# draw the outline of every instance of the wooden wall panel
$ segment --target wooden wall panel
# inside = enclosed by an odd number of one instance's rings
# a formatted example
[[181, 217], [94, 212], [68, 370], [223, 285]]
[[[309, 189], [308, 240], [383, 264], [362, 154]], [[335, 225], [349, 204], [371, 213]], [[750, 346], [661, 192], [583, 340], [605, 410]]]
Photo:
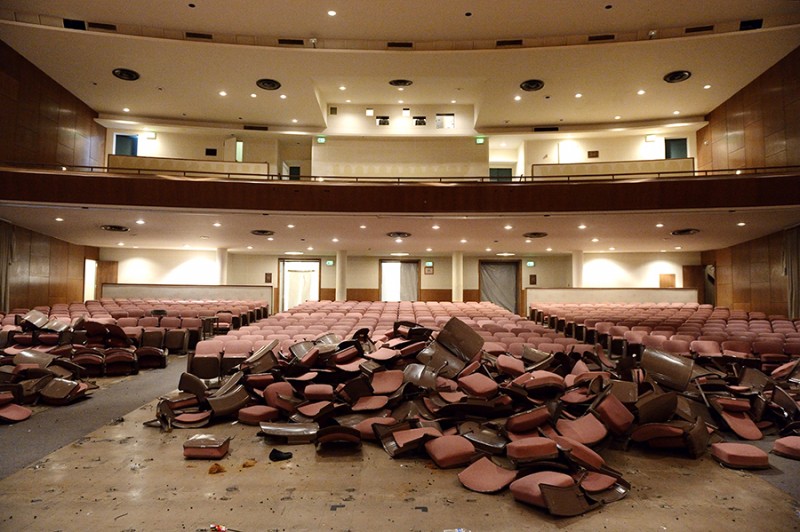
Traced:
[[452, 289], [422, 289], [420, 292], [420, 301], [429, 302], [448, 301], [452, 301]]
[[0, 42], [0, 152], [0, 161], [72, 165], [102, 165], [106, 129], [93, 122], [98, 114], [4, 43]]
[[697, 132], [698, 158], [698, 168], [704, 170], [749, 167], [800, 165], [800, 81], [800, 48], [797, 48], [755, 80], [707, 115], [709, 125]]
[[703, 263], [708, 264], [711, 260], [716, 266], [717, 305], [739, 310], [766, 312], [768, 314], [785, 315], [787, 311], [788, 291], [788, 281], [783, 269], [783, 233], [777, 233], [750, 241], [728, 248], [717, 250], [703, 254]]
[[41, 305], [52, 305], [56, 303], [68, 303], [83, 300], [84, 264], [86, 258], [95, 258], [99, 256], [99, 248], [75, 245], [16, 226], [13, 228], [14, 242], [14, 251], [9, 270], [9, 308], [30, 308]]
[[320, 288], [319, 293], [319, 297], [321, 301], [335, 301], [335, 292], [336, 292], [335, 288]]
[[480, 290], [476, 289], [472, 290], [465, 289], [463, 292], [463, 302], [480, 302]]
[[374, 289], [370, 288], [347, 288], [347, 299], [354, 301], [380, 301], [380, 290], [377, 288]]

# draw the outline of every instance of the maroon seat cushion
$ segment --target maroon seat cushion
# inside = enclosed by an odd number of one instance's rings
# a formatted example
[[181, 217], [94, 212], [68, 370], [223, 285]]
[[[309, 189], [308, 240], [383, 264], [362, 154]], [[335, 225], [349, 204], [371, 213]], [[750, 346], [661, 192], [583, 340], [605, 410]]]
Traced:
[[260, 422], [265, 421], [273, 421], [279, 418], [280, 414], [279, 409], [265, 405], [253, 405], [251, 406], [240, 409], [238, 413], [238, 419], [241, 423], [249, 425], [259, 425]]
[[556, 442], [548, 438], [540, 437], [527, 437], [507, 444], [506, 449], [506, 453], [509, 458], [519, 462], [555, 459], [558, 455], [558, 448]]
[[764, 451], [750, 444], [730, 442], [723, 442], [711, 444], [711, 453], [713, 457], [724, 465], [735, 468], [769, 468], [769, 457]]
[[425, 443], [425, 448], [428, 454], [437, 466], [441, 468], [448, 468], [460, 466], [469, 463], [475, 452], [473, 444], [461, 435], [446, 435], [430, 440]]
[[596, 406], [595, 410], [602, 421], [614, 434], [619, 435], [623, 434], [630, 428], [633, 423], [635, 418], [632, 412], [626, 408], [624, 404], [613, 394], [609, 394]]
[[550, 415], [546, 407], [543, 406], [527, 412], [516, 414], [508, 418], [506, 422], [506, 428], [509, 432], [518, 433], [523, 433], [531, 431], [545, 423], [550, 419]]
[[334, 392], [333, 387], [329, 384], [308, 384], [303, 391], [305, 398], [310, 401], [333, 400], [334, 396]]
[[546, 509], [546, 503], [540, 487], [542, 484], [560, 487], [568, 487], [574, 485], [574, 480], [570, 476], [563, 473], [548, 471], [540, 471], [511, 482], [510, 489], [515, 500], [541, 507]]
[[562, 435], [577, 441], [586, 445], [593, 445], [598, 443], [604, 439], [608, 432], [604, 425], [593, 415], [587, 414], [575, 420], [563, 419], [559, 419], [556, 423], [556, 429]]
[[376, 439], [373, 428], [373, 425], [394, 425], [396, 422], [395, 418], [391, 417], [372, 417], [365, 419], [354, 426], [360, 433], [362, 440], [375, 441]]
[[379, 371], [374, 374], [371, 381], [371, 386], [374, 393], [379, 395], [384, 394], [390, 394], [396, 391], [403, 383], [403, 370], [388, 370], [386, 371]]
[[0, 420], [10, 423], [14, 423], [26, 420], [31, 416], [32, 412], [29, 408], [12, 403], [8, 403], [0, 407]]
[[496, 465], [488, 457], [483, 457], [472, 464], [457, 475], [463, 486], [470, 490], [482, 493], [491, 493], [499, 491], [511, 483], [516, 477], [516, 471], [508, 470]]
[[788, 458], [796, 459], [800, 459], [800, 436], [794, 435], [781, 438], [774, 441], [772, 452], [775, 454]]
[[458, 379], [458, 383], [461, 389], [467, 393], [476, 397], [489, 398], [494, 396], [498, 390], [498, 386], [496, 382], [482, 373], [474, 373]]

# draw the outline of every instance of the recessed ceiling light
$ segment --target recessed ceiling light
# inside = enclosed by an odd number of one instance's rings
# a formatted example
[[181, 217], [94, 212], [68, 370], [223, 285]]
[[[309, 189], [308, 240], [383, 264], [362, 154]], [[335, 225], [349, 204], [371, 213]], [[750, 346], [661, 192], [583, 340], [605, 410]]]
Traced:
[[599, 239], [598, 238], [594, 238], [591, 240], [594, 244], [595, 243], [599, 242]]
[[145, 220], [141, 219], [139, 219], [134, 222], [139, 225], [143, 225], [145, 224]]
[[268, 237], [267, 240], [270, 241], [274, 241], [274, 237]]
[[252, 98], [256, 98], [257, 96], [257, 94], [253, 93], [251, 93], [250, 96]]
[[360, 229], [366, 229], [367, 227], [366, 225], [362, 225], [361, 224]]
[[188, 249], [188, 248], [192, 247], [188, 244], [184, 244], [183, 247], [184, 248]]
[[339, 239], [335, 237], [330, 240], [335, 243], [339, 242]]
[[403, 239], [401, 238], [396, 238], [394, 241], [397, 243], [402, 243], [403, 241]]
[[290, 120], [293, 122], [291, 123], [297, 123], [298, 121], [299, 120], [295, 118], [295, 119]]
[[675, 249], [676, 250], [680, 250], [683, 248], [680, 246], [675, 246], [674, 250]]
[[251, 250], [253, 249], [253, 246], [250, 246], [250, 245], [246, 247], [246, 249]]
[[305, 252], [297, 251], [287, 251], [283, 253], [286, 255], [290, 255], [294, 256], [299, 255], [303, 255], [304, 253]]
[[508, 224], [504, 226], [505, 231], [506, 230], [510, 230], [513, 229], [513, 226]]
[[711, 88], [711, 85], [709, 84], [707, 84], [703, 86], [703, 89], [707, 90]]
[[433, 225], [432, 228], [433, 230], [437, 230], [440, 229], [440, 226], [437, 224]]
[[457, 100], [451, 100], [450, 103], [453, 104], [457, 103]]
[[639, 95], [643, 95], [647, 92], [645, 90], [641, 89], [637, 91], [637, 94]]
[[403, 104], [404, 102], [404, 100], [398, 100], [398, 104]]
[[283, 94], [281, 94], [280, 97], [280, 99], [286, 99], [287, 97], [287, 95]]
[[466, 239], [462, 239], [461, 238], [460, 243], [465, 244], [463, 243], [467, 243], [467, 240]]
[[65, 218], [57, 217], [55, 219], [56, 222], [63, 222]]
[[130, 108], [126, 107], [124, 109], [123, 107], [123, 112], [127, 113], [130, 112]]
[[582, 224], [578, 226], [579, 227], [577, 228], [582, 230], [587, 228], [587, 226], [583, 224]]
[[576, 93], [575, 96], [575, 98], [582, 98], [582, 93]]
[[679, 115], [680, 113], [680, 111], [679, 110], [675, 110], [674, 112], [673, 110], [673, 115]]
[[295, 225], [293, 224], [287, 224], [287, 228], [290, 228], [291, 229], [295, 227]]
[[497, 253], [496, 256], [507, 257], [513, 256], [516, 254], [509, 252], [499, 252], [501, 253]]
[[336, 16], [337, 12], [334, 10], [329, 10], [327, 13], [328, 15], [332, 17]]
[[656, 226], [658, 228], [663, 228], [664, 226], [664, 224], [662, 223], [657, 223]]
[[313, 251], [314, 250], [313, 246], [311, 246], [307, 247], [308, 252], [309, 251]]
[[340, 91], [344, 91], [346, 90], [346, 86], [342, 86], [344, 85], [338, 87]]
[[744, 222], [740, 222], [736, 224], [738, 225], [736, 226], [743, 227], [747, 224]]
[[117, 246], [123, 246], [125, 245], [124, 242], [119, 242], [118, 241]]
[[203, 240], [207, 240], [211, 237], [207, 236], [203, 235], [204, 236], [200, 236], [200, 239]]
[[350, 99], [346, 99], [345, 102], [347, 103], [351, 103], [351, 100]]
[[549, 247], [547, 248], [546, 249], [547, 252], [551, 252], [552, 250], [553, 249]]
[[487, 252], [491, 252], [492, 250], [492, 248], [485, 248], [486, 253]]
[[389, 254], [392, 256], [398, 256], [400, 257], [407, 256], [410, 254], [406, 252], [394, 252]]
[[620, 120], [621, 118], [621, 116], [620, 115], [616, 115], [615, 117], [614, 115], [614, 120]]
[[431, 248], [426, 248], [426, 252], [431, 252], [434, 250]]
[[398, 87], [398, 91], [404, 91], [404, 87]]
[[531, 243], [532, 241], [531, 239], [527, 239], [526, 238], [525, 243]]
[[518, 95], [514, 97], [515, 102], [516, 101], [520, 101], [522, 99], [521, 96]]
[[218, 222], [216, 222], [212, 224], [214, 228], [215, 227], [221, 227], [222, 224]]
[[616, 248], [614, 247], [609, 247], [609, 249], [608, 247], [609, 251], [615, 251]]
[[225, 97], [223, 96], [227, 96], [227, 92], [223, 90], [218, 92], [219, 95]]

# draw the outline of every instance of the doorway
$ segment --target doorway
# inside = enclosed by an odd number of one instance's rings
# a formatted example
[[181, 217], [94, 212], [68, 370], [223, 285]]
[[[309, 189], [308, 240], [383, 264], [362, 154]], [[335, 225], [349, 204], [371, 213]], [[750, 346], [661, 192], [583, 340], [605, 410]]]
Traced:
[[385, 260], [380, 260], [379, 280], [381, 301], [417, 301], [419, 298], [420, 273], [418, 260], [411, 261]]
[[520, 274], [520, 261], [479, 261], [479, 278], [480, 300], [494, 303], [512, 312], [519, 314], [520, 290], [521, 283]]
[[279, 311], [282, 312], [299, 305], [306, 301], [318, 301], [321, 271], [319, 259], [303, 260], [295, 260], [279, 259], [279, 290], [280, 296]]
[[114, 154], [117, 155], [138, 156], [138, 135], [114, 134]]
[[88, 301], [96, 299], [97, 285], [97, 277], [98, 261], [91, 259], [85, 259], [84, 280], [84, 291], [83, 300]]

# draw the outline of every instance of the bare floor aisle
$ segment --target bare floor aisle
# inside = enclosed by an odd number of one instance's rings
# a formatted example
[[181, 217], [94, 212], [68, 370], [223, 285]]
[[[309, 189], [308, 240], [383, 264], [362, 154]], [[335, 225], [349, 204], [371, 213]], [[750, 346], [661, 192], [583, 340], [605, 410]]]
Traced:
[[[555, 519], [541, 511], [515, 502], [507, 491], [497, 495], [478, 494], [460, 487], [455, 470], [439, 470], [424, 458], [392, 459], [376, 445], [367, 444], [359, 451], [317, 452], [313, 445], [282, 445], [259, 438], [256, 427], [224, 422], [201, 431], [233, 437], [230, 454], [218, 463], [225, 471], [211, 475], [208, 468], [216, 462], [183, 460], [182, 441], [201, 430], [176, 430], [168, 434], [141, 424], [153, 416], [154, 401], [124, 416], [124, 421], [108, 424], [4, 479], [0, 526], [1, 530], [110, 530], [133, 531], [158, 530], [207, 530], [212, 523], [243, 531], [284, 530], [443, 530], [461, 527], [474, 531], [539, 529], [600, 530], [793, 530], [800, 529], [797, 501], [753, 473], [723, 469], [707, 455], [698, 460], [640, 452], [602, 451], [608, 462], [634, 484], [626, 499], [579, 517]], [[295, 454], [289, 461], [270, 462], [267, 455], [273, 447]], [[782, 474], [782, 459], [771, 455], [772, 474]]]

